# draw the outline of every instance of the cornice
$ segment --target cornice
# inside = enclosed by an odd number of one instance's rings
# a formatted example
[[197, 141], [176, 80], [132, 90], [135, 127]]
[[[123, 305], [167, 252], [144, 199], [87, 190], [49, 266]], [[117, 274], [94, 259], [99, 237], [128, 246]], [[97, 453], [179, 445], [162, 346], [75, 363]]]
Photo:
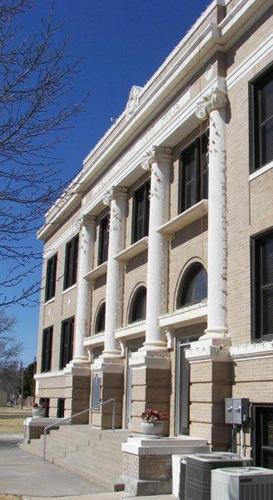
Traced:
[[[235, 40], [234, 27], [238, 30], [238, 25], [244, 29], [243, 21], [244, 17], [249, 18], [251, 13], [263, 8], [263, 4], [261, 0], [240, 1], [236, 8], [232, 9], [223, 21], [217, 25], [209, 22], [192, 43], [187, 45], [188, 41], [197, 28], [199, 28], [214, 8], [220, 5], [226, 5], [226, 0], [218, 0], [213, 2], [195, 24], [190, 31], [181, 41], [158, 70], [138, 94], [138, 105], [128, 119], [125, 110], [115, 123], [97, 144], [84, 161], [84, 168], [76, 179], [76, 183], [72, 182], [75, 187], [71, 196], [50, 222], [55, 224], [59, 224], [63, 215], [69, 213], [70, 207], [74, 207], [80, 200], [80, 194], [77, 190], [77, 182], [82, 189], [87, 189], [96, 178], [98, 174], [103, 172], [109, 164], [115, 161], [128, 144], [132, 144], [133, 138], [140, 132], [140, 128], [144, 129], [158, 111], [163, 109], [167, 102], [175, 95], [179, 82], [188, 78], [192, 71], [196, 71], [199, 66], [201, 60], [203, 65], [216, 51], [226, 51], [228, 46], [229, 38]], [[52, 225], [45, 226], [37, 233], [39, 238], [46, 239], [52, 231]], [[61, 200], [57, 200], [56, 204], [50, 210], [47, 214], [51, 214]], [[268, 0], [263, 3], [268, 5]]]

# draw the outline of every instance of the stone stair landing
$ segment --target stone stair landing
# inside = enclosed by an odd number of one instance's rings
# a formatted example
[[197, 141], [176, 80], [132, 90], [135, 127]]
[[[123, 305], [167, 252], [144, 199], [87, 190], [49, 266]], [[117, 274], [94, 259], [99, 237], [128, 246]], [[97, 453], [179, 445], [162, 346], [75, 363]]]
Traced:
[[[52, 430], [46, 439], [46, 457], [47, 461], [54, 463], [82, 477], [111, 491], [120, 491], [124, 489], [124, 484], [120, 478], [122, 474], [123, 456], [121, 449], [121, 443], [126, 442], [131, 433], [125, 430], [99, 430], [89, 425], [63, 425], [57, 430]], [[20, 445], [21, 448], [31, 453], [41, 457], [43, 456], [44, 437], [43, 434], [39, 439], [33, 440], [28, 444], [25, 443]]]

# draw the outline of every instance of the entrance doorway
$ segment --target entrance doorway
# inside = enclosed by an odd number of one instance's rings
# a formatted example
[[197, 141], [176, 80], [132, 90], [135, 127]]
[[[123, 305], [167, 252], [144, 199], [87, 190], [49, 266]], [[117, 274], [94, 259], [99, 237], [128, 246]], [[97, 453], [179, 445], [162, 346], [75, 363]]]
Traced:
[[190, 347], [190, 343], [198, 339], [196, 338], [189, 339], [177, 339], [176, 360], [176, 435], [189, 435], [189, 416], [190, 394], [190, 365], [186, 357], [186, 352]]
[[255, 424], [254, 433], [254, 443], [253, 443], [255, 463], [257, 467], [258, 466], [273, 469], [273, 405], [264, 406], [256, 405], [254, 407], [254, 420]]

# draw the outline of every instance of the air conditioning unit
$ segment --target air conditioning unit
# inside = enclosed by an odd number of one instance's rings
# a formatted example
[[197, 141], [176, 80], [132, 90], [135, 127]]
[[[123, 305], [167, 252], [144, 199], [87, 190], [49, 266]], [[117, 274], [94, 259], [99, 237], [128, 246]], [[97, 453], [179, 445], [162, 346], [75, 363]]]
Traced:
[[211, 491], [211, 500], [273, 500], [273, 470], [256, 467], [244, 467], [242, 468], [232, 467], [212, 470]]
[[180, 500], [210, 500], [211, 482], [211, 471], [214, 469], [218, 469], [224, 467], [243, 467], [251, 464], [251, 460], [239, 456], [233, 453], [221, 452], [215, 452], [211, 453], [205, 453], [186, 456], [186, 466], [181, 465], [181, 477], [182, 479], [180, 487]]

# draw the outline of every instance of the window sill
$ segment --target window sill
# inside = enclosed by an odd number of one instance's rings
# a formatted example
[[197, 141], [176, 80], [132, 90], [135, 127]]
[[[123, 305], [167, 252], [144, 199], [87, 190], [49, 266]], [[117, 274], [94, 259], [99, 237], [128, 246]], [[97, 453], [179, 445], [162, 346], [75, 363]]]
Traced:
[[255, 179], [261, 175], [272, 169], [273, 169], [273, 161], [256, 170], [252, 173], [249, 176], [249, 181], [251, 181]]
[[74, 284], [71, 286], [64, 290], [63, 291], [62, 293], [63, 295], [69, 292], [75, 288], [76, 288], [77, 284], [76, 282], [75, 284]]
[[40, 379], [44, 379], [49, 378], [62, 376], [64, 375], [64, 371], [63, 370], [59, 370], [57, 371], [52, 371], [36, 373], [34, 376], [34, 378], [35, 380]]
[[55, 296], [53, 297], [50, 299], [48, 299], [45, 303], [44, 301], [44, 306], [46, 306], [52, 304], [55, 300]]
[[106, 261], [93, 269], [84, 276], [84, 279], [89, 280], [94, 280], [106, 274], [107, 272], [107, 261]]
[[83, 345], [86, 346], [93, 346], [100, 345], [104, 344], [105, 335], [104, 332], [100, 332], [102, 333], [95, 334], [91, 336], [83, 338]]
[[196, 324], [208, 321], [207, 320], [207, 301], [204, 301], [197, 304], [179, 309], [169, 314], [159, 317], [159, 323], [160, 327], [178, 327]]
[[141, 335], [139, 334], [144, 334], [146, 329], [146, 321], [138, 321], [127, 326], [116, 330], [115, 333], [115, 338], [117, 339], [132, 338], [138, 337]]
[[157, 231], [166, 237], [170, 237], [177, 232], [184, 228], [188, 226], [192, 223], [200, 219], [208, 213], [208, 200], [204, 199], [199, 202], [185, 211], [181, 213], [160, 227]]
[[145, 236], [124, 250], [119, 253], [114, 258], [120, 262], [122, 262], [127, 263], [129, 260], [145, 251], [148, 247], [148, 238], [149, 237]]

